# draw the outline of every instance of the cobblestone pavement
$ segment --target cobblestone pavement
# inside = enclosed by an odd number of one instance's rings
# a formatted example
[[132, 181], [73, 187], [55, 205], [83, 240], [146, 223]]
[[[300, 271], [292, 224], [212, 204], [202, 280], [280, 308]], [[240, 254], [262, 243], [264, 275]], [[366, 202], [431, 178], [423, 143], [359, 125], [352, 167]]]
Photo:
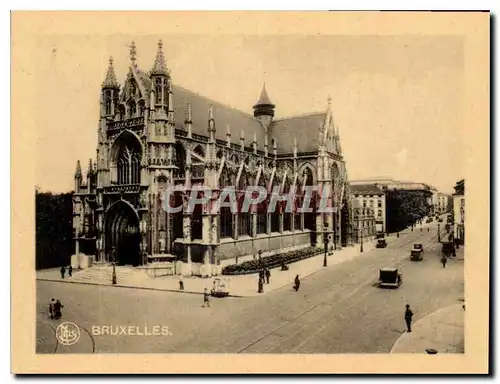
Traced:
[[[286, 353], [388, 353], [405, 329], [403, 316], [405, 303], [413, 307], [415, 323], [438, 309], [454, 304], [463, 296], [463, 252], [443, 269], [440, 263], [440, 247], [436, 240], [436, 229], [432, 227], [430, 232], [406, 231], [390, 243], [387, 248], [368, 250], [358, 257], [352, 258], [328, 268], [324, 268], [303, 279], [299, 292], [294, 292], [291, 283], [259, 297], [212, 299], [210, 308], [203, 308], [201, 296], [158, 291], [77, 284], [63, 284], [46, 281], [37, 281], [37, 294], [39, 319], [37, 352], [54, 353], [54, 330], [60, 321], [73, 321], [84, 329], [79, 352], [113, 353], [142, 352]], [[92, 327], [105, 325], [141, 327], [168, 326], [169, 335], [163, 336], [130, 335], [104, 336], [92, 335]], [[375, 287], [379, 268], [396, 265], [403, 272], [403, 285], [398, 289], [386, 290]], [[47, 319], [47, 306], [51, 297], [59, 297], [65, 306], [62, 320]], [[422, 262], [409, 262], [409, 253], [413, 242], [422, 242], [426, 251]], [[69, 351], [60, 349], [57, 353]]]

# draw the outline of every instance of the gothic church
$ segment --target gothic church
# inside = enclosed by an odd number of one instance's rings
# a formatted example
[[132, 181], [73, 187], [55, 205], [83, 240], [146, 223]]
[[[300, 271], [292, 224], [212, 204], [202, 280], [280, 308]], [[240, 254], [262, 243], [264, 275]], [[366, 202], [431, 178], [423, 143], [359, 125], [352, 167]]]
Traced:
[[[263, 257], [274, 252], [314, 245], [323, 248], [328, 233], [329, 247], [337, 248], [351, 244], [351, 228], [346, 166], [342, 154], [338, 127], [334, 123], [329, 99], [324, 112], [287, 118], [275, 118], [275, 107], [264, 86], [251, 114], [228, 107], [175, 84], [167, 67], [160, 40], [155, 61], [149, 73], [139, 69], [135, 44], [131, 45], [129, 71], [122, 86], [118, 84], [111, 58], [101, 90], [97, 153], [97, 159], [89, 162], [85, 178], [78, 160], [75, 174], [73, 223], [76, 255], [83, 254], [91, 257], [94, 263], [115, 263], [145, 267], [170, 263], [178, 266], [176, 274], [210, 276], [220, 273], [220, 266], [254, 258], [260, 250]], [[318, 212], [306, 213], [278, 211], [268, 214], [265, 202], [249, 212], [234, 213], [226, 206], [215, 212], [210, 207], [211, 202], [197, 206], [193, 212], [167, 213], [162, 207], [161, 194], [167, 187], [181, 184], [187, 193], [194, 185], [205, 185], [216, 191], [227, 186], [235, 186], [239, 205], [247, 185], [259, 185], [271, 191], [277, 185], [284, 194], [294, 185], [299, 192], [306, 185], [329, 186], [332, 192], [329, 199], [336, 212], [327, 214]], [[182, 191], [173, 195], [173, 205], [181, 205], [185, 198]]]

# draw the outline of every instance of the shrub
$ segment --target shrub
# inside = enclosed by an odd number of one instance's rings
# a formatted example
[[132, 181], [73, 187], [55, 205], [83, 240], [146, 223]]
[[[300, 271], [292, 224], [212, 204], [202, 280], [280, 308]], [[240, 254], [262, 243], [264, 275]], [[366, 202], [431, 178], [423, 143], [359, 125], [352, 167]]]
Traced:
[[224, 275], [236, 275], [257, 273], [264, 268], [272, 269], [281, 266], [282, 263], [288, 264], [314, 256], [322, 252], [321, 250], [315, 247], [310, 247], [302, 249], [276, 254], [262, 258], [261, 261], [257, 260], [252, 260], [237, 264], [229, 265], [223, 268], [222, 273]]

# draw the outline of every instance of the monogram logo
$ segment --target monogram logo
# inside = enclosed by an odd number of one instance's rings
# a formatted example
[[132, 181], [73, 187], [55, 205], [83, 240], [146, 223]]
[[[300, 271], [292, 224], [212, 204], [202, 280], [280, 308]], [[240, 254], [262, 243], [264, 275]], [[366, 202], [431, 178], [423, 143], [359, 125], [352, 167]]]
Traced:
[[80, 336], [80, 332], [79, 327], [75, 324], [71, 322], [64, 322], [57, 327], [56, 332], [56, 337], [59, 342], [63, 345], [73, 345], [79, 340]]

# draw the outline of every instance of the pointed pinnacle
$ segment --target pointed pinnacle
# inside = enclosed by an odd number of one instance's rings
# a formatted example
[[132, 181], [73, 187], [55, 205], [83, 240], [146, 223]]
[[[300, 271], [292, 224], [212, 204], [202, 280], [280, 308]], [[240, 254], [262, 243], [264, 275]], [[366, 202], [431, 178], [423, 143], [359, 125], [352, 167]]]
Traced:
[[136, 57], [137, 53], [136, 46], [134, 41], [132, 41], [130, 47], [130, 58], [131, 60], [133, 65], [135, 65]]
[[153, 69], [151, 70], [151, 74], [154, 75], [168, 75], [168, 71], [166, 65], [164, 56], [162, 48], [163, 44], [161, 38], [158, 43], [158, 48]]
[[81, 165], [79, 160], [77, 160], [75, 175], [74, 174], [75, 178], [80, 178], [82, 175], [81, 169]]
[[113, 65], [113, 59], [111, 56], [109, 59], [109, 63], [104, 82], [102, 84], [102, 88], [119, 88], [119, 87]]
[[191, 109], [191, 105], [189, 102], [187, 105], [185, 117], [185, 123], [192, 123], [192, 116]]
[[209, 120], [213, 120], [214, 118], [213, 105], [210, 105], [209, 108]]

